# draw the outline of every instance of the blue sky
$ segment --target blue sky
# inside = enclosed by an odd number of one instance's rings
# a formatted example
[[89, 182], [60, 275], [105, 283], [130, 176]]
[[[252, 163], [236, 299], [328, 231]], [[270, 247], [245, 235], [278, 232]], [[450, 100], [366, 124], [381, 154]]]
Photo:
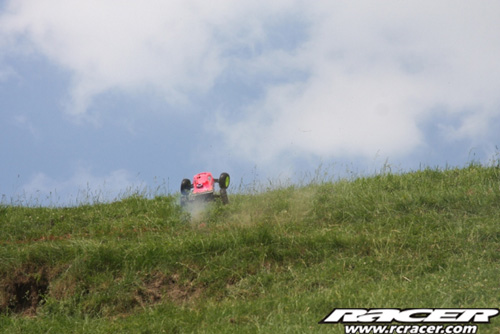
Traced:
[[20, 0], [0, 2], [0, 195], [4, 203], [73, 205], [89, 200], [111, 200], [133, 190], [146, 188], [152, 192], [177, 193], [181, 180], [201, 171], [230, 172], [235, 188], [256, 181], [302, 178], [322, 165], [329, 167], [334, 175], [375, 172], [388, 162], [394, 171], [407, 171], [425, 167], [463, 166], [473, 159], [487, 164], [496, 156], [500, 142], [500, 19], [500, 3], [496, 1], [383, 1], [306, 1], [294, 0], [260, 1], [211, 1]]

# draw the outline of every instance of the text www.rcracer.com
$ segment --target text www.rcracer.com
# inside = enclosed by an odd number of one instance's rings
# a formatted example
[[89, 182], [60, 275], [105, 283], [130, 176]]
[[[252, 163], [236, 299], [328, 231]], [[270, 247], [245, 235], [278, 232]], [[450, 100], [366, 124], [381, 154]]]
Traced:
[[475, 334], [477, 331], [477, 325], [451, 325], [447, 326], [437, 325], [424, 325], [420, 326], [414, 325], [345, 325], [345, 334]]

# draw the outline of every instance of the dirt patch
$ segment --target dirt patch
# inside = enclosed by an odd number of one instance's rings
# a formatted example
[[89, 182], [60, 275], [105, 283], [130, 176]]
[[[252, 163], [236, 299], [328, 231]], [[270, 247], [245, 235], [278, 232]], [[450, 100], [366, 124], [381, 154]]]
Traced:
[[11, 275], [0, 281], [0, 313], [12, 312], [27, 315], [35, 315], [37, 308], [43, 300], [44, 295], [48, 292], [49, 280], [46, 268], [35, 268], [31, 266], [25, 266], [14, 271]]
[[178, 274], [168, 275], [161, 272], [158, 272], [151, 275], [145, 279], [143, 287], [137, 290], [135, 294], [135, 298], [139, 305], [143, 306], [157, 303], [163, 300], [168, 300], [172, 302], [180, 304], [200, 296], [202, 291], [200, 288], [195, 287], [191, 281], [181, 281]]
[[179, 281], [179, 275], [172, 275], [169, 279], [167, 286], [167, 295], [170, 300], [174, 302], [184, 302], [189, 300], [196, 299], [202, 294], [202, 288], [194, 286], [193, 281], [183, 282], [185, 283]]

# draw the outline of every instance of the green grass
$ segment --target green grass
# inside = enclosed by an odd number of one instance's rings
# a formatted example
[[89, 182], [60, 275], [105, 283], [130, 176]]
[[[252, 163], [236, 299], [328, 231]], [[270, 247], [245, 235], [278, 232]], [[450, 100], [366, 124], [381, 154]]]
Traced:
[[[343, 333], [343, 325], [318, 325], [333, 308], [498, 308], [500, 304], [500, 168], [472, 164], [466, 168], [428, 169], [402, 174], [383, 173], [379, 175], [332, 182], [315, 182], [307, 185], [270, 187], [269, 191], [230, 195], [230, 206], [212, 205], [199, 216], [192, 217], [180, 209], [174, 196], [159, 196], [152, 199], [134, 196], [112, 203], [59, 208], [0, 205], [0, 332], [13, 333], [270, 333]], [[494, 318], [491, 324], [478, 326], [480, 333], [499, 333], [500, 321]]]

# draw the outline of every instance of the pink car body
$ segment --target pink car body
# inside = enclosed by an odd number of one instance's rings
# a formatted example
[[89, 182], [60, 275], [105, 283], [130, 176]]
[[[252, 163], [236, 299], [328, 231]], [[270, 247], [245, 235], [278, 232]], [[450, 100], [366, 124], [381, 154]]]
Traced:
[[200, 194], [214, 191], [214, 179], [211, 173], [209, 172], [203, 172], [198, 174], [193, 177], [193, 183], [192, 181], [193, 188], [192, 193], [195, 194]]

